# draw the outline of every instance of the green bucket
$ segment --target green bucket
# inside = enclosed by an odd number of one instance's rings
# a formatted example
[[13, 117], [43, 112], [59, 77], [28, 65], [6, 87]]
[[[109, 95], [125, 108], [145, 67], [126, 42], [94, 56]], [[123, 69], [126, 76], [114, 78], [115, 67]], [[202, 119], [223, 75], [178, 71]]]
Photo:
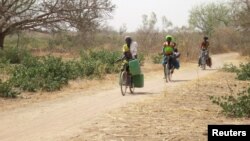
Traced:
[[132, 81], [134, 85], [134, 87], [140, 88], [144, 87], [144, 75], [143, 74], [140, 74], [132, 76]]
[[133, 75], [137, 75], [141, 74], [141, 71], [139, 61], [137, 59], [129, 61], [129, 70], [132, 75], [133, 77]]

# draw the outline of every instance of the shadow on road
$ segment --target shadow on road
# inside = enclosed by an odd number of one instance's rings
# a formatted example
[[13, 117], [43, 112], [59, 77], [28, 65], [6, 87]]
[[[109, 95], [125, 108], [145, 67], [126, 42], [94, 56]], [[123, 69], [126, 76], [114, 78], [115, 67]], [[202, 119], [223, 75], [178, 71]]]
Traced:
[[218, 70], [220, 69], [213, 68], [209, 68], [201, 71], [213, 71]]
[[178, 82], [186, 82], [191, 80], [172, 80], [171, 82], [177, 83]]
[[134, 94], [130, 94], [133, 96], [140, 95], [151, 95], [156, 94], [158, 93], [145, 92], [134, 92]]

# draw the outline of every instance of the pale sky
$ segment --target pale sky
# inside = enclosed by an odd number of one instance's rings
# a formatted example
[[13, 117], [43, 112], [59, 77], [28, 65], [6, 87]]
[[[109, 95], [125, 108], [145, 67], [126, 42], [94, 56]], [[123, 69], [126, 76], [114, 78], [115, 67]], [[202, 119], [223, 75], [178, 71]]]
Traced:
[[173, 26], [177, 26], [179, 27], [188, 25], [189, 11], [193, 8], [191, 7], [196, 6], [205, 3], [215, 2], [222, 1], [226, 1], [224, 0], [112, 0], [113, 4], [115, 4], [116, 8], [113, 14], [113, 19], [109, 20], [108, 23], [111, 26], [116, 30], [120, 30], [119, 29], [124, 23], [129, 31], [135, 31], [141, 24], [142, 26], [142, 15], [144, 14], [148, 15], [152, 13], [150, 12], [155, 12], [157, 16], [158, 21], [157, 22], [159, 29], [162, 24], [161, 20], [162, 16], [166, 16], [167, 19], [173, 23]]

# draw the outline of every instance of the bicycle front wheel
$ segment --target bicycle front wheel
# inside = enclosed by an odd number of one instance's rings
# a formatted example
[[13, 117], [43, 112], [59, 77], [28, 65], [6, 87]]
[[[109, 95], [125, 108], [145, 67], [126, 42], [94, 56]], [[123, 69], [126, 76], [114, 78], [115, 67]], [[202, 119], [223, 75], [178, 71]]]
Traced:
[[165, 76], [166, 82], [170, 82], [171, 80], [171, 71], [168, 63], [167, 65], [166, 63], [165, 68]]
[[125, 95], [128, 87], [127, 84], [127, 72], [123, 71], [120, 73], [120, 85], [121, 93], [124, 97]]

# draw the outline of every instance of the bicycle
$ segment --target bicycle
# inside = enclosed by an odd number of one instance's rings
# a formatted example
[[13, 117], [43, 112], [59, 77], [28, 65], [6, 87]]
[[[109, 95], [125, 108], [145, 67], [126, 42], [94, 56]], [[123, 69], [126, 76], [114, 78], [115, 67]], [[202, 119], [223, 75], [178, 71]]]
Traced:
[[[131, 74], [129, 73], [128, 64], [127, 62], [124, 62], [121, 70], [119, 74], [119, 82], [121, 93], [124, 97], [127, 92], [128, 87], [130, 92], [132, 94], [134, 94], [135, 87], [134, 86], [132, 79], [133, 79]], [[117, 62], [125, 59], [118, 59], [116, 62]]]

